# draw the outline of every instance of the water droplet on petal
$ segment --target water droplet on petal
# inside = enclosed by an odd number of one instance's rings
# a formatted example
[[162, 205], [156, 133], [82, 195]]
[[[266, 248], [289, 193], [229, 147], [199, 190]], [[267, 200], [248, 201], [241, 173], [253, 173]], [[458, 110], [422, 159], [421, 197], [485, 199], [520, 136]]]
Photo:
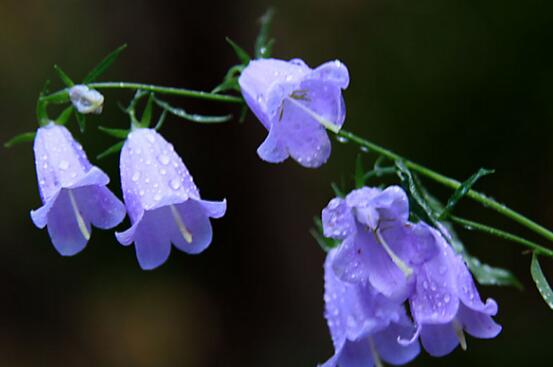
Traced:
[[137, 182], [139, 180], [140, 176], [140, 171], [139, 173], [138, 171], [134, 173], [131, 179], [133, 182]]
[[69, 167], [69, 162], [65, 161], [67, 160], [62, 160], [59, 164], [59, 169], [63, 170], [67, 170]]
[[181, 186], [181, 180], [177, 178], [173, 178], [170, 182], [170, 187], [175, 190], [178, 190]]
[[164, 165], [168, 165], [170, 162], [170, 157], [168, 155], [164, 154], [163, 154], [158, 157], [159, 162]]

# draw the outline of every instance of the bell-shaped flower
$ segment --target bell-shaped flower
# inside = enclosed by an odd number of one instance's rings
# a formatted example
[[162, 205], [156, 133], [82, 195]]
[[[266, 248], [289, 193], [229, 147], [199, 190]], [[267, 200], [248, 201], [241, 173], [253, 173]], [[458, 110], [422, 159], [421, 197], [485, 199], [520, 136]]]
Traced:
[[125, 208], [121, 201], [106, 187], [109, 181], [108, 176], [100, 169], [90, 164], [80, 144], [76, 142], [68, 130], [62, 126], [51, 123], [46, 126], [39, 128], [34, 141], [34, 151], [40, 195], [44, 205], [40, 208], [31, 212], [31, 217], [35, 225], [40, 228], [47, 226], [52, 242], [59, 253], [65, 256], [70, 256], [76, 254], [84, 248], [90, 237], [92, 225], [99, 228], [106, 229], [114, 227], [124, 219], [125, 213]]
[[103, 111], [104, 96], [95, 90], [89, 88], [85, 85], [76, 85], [71, 87], [69, 91], [69, 96], [72, 103], [79, 113], [86, 114], [92, 113], [99, 114]]
[[345, 119], [345, 106], [341, 91], [349, 85], [349, 73], [344, 64], [337, 60], [325, 63], [314, 69], [307, 66], [302, 60], [296, 59], [288, 61], [273, 59], [260, 59], [251, 61], [241, 74], [239, 81], [242, 94], [248, 106], [268, 131], [268, 136], [257, 151], [261, 159], [273, 163], [282, 162], [290, 156], [303, 166], [315, 168], [325, 163], [330, 156], [331, 144], [325, 128], [335, 132], [340, 129]]
[[137, 128], [130, 133], [122, 149], [120, 161], [121, 179], [124, 198], [132, 225], [129, 229], [116, 235], [121, 244], [128, 245], [134, 242], [139, 265], [144, 269], [152, 269], [164, 263], [169, 255], [172, 243], [180, 250], [190, 254], [197, 254], [206, 249], [212, 240], [212, 228], [209, 218], [221, 218], [226, 210], [226, 201], [216, 202], [202, 200], [198, 190], [182, 160], [174, 150], [173, 146], [153, 129]]
[[398, 301], [403, 301], [411, 294], [414, 284], [414, 269], [434, 256], [438, 249], [425, 226], [408, 222], [409, 209], [407, 196], [399, 186], [391, 186], [384, 190], [366, 187], [353, 191], [344, 199], [334, 198], [322, 212], [323, 228], [325, 236], [341, 240], [333, 266], [338, 276], [343, 280], [349, 282], [368, 282], [379, 292]]
[[439, 251], [437, 255], [418, 269], [415, 291], [410, 298], [411, 312], [418, 328], [415, 338], [419, 333], [425, 350], [433, 356], [442, 356], [448, 354], [460, 344], [466, 350], [466, 343], [463, 330], [476, 338], [492, 338], [498, 335], [501, 330], [501, 326], [495, 323], [492, 318], [497, 312], [497, 303], [492, 299], [482, 302], [471, 275], [462, 257], [457, 255], [441, 234], [436, 230], [427, 226], [439, 247]]
[[327, 256], [324, 269], [325, 273], [325, 314], [336, 354], [321, 366], [326, 367], [355, 367], [359, 366], [370, 367], [375, 365], [382, 366], [382, 360], [391, 364], [398, 365], [404, 364], [412, 360], [418, 355], [420, 348], [416, 341], [405, 346], [399, 341], [409, 337], [414, 333], [415, 329], [406, 314], [404, 306], [385, 297], [379, 293], [367, 283], [354, 284], [342, 281], [335, 275], [333, 267], [336, 251], [332, 250]]

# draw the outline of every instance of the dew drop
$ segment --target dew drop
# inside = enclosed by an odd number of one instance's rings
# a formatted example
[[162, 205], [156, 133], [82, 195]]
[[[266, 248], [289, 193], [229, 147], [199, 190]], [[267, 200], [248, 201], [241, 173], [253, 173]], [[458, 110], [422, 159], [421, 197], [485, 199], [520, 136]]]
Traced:
[[160, 194], [156, 194], [154, 197], [155, 202], [156, 201], [160, 201], [161, 200], [161, 196]]
[[140, 171], [139, 173], [138, 171], [134, 173], [131, 179], [133, 182], [137, 182], [139, 180], [140, 176]]
[[337, 136], [336, 139], [339, 142], [344, 144], [349, 142], [350, 141], [346, 138], [341, 136]]
[[158, 157], [159, 162], [164, 165], [168, 165], [170, 162], [170, 157], [168, 155], [164, 154], [163, 154]]
[[59, 169], [63, 170], [67, 170], [69, 167], [69, 162], [65, 161], [67, 160], [62, 160], [59, 164]]
[[177, 190], [181, 187], [181, 183], [180, 179], [176, 178], [173, 178], [170, 182], [170, 187], [175, 190]]

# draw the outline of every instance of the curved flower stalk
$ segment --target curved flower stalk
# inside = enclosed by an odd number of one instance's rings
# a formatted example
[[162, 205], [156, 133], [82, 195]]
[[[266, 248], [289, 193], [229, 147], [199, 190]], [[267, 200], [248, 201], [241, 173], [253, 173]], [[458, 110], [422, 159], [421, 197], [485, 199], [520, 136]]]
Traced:
[[40, 208], [31, 212], [31, 217], [35, 225], [40, 228], [47, 226], [50, 237], [55, 247], [60, 254], [66, 256], [71, 256], [83, 250], [91, 235], [91, 225], [104, 229], [113, 228], [123, 220], [125, 215], [125, 207], [121, 202], [106, 186], [109, 182], [108, 176], [100, 169], [90, 164], [80, 144], [75, 141], [70, 133], [65, 127], [51, 123], [38, 129], [35, 137], [34, 148], [37, 175], [41, 199], [44, 205]]
[[335, 249], [327, 255], [324, 268], [325, 272], [325, 315], [332, 338], [336, 354], [321, 367], [352, 367], [357, 366], [370, 367], [375, 365], [381, 366], [381, 360], [396, 365], [405, 364], [413, 359], [419, 354], [420, 346], [416, 341], [407, 345], [400, 344], [399, 340], [407, 338], [413, 333], [415, 328], [407, 316], [404, 306], [387, 298], [378, 292], [367, 283], [352, 284], [341, 280], [334, 273], [333, 264], [336, 253]]
[[404, 347], [415, 343], [420, 335], [424, 349], [434, 356], [442, 356], [448, 354], [459, 344], [466, 349], [464, 330], [476, 338], [494, 338], [502, 329], [491, 319], [497, 312], [497, 304], [491, 299], [484, 304], [481, 300], [471, 275], [462, 257], [454, 252], [440, 232], [423, 222], [413, 223], [408, 221], [409, 208], [405, 192], [396, 185], [383, 190], [365, 187], [351, 192], [344, 198], [334, 198], [322, 212], [324, 236], [343, 241], [341, 245], [333, 251], [331, 267], [339, 281], [359, 287], [368, 284], [389, 301], [400, 306], [407, 300], [417, 328], [412, 337], [400, 340]]
[[212, 229], [209, 218], [221, 218], [226, 210], [226, 201], [216, 202], [202, 200], [195, 184], [182, 160], [174, 150], [173, 146], [154, 130], [145, 128], [135, 128], [128, 136], [121, 153], [120, 165], [123, 194], [132, 225], [129, 229], [121, 233], [116, 233], [117, 238], [122, 245], [129, 245], [134, 242], [138, 261], [141, 267], [146, 270], [156, 268], [166, 261], [169, 255], [172, 243], [180, 250], [190, 254], [197, 254], [206, 249], [212, 240]]
[[331, 145], [325, 127], [337, 133], [345, 119], [345, 106], [341, 92], [349, 85], [349, 73], [344, 64], [337, 60], [323, 64], [315, 69], [310, 69], [300, 58], [287, 61], [275, 59], [259, 59], [251, 61], [243, 71], [239, 79], [239, 83], [244, 100], [269, 133], [262, 145], [256, 150], [261, 159], [273, 163], [282, 162], [290, 156], [303, 166], [313, 168], [319, 167], [326, 162], [330, 155]]

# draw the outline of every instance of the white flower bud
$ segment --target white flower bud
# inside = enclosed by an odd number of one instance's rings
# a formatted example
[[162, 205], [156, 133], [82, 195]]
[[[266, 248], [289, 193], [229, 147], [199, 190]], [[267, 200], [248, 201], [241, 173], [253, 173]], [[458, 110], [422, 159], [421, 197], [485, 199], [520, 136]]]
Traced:
[[103, 95], [98, 92], [98, 91], [91, 89], [84, 85], [74, 85], [69, 91], [69, 95], [72, 103], [79, 113], [86, 114], [92, 113], [100, 114], [102, 111], [104, 99]]

